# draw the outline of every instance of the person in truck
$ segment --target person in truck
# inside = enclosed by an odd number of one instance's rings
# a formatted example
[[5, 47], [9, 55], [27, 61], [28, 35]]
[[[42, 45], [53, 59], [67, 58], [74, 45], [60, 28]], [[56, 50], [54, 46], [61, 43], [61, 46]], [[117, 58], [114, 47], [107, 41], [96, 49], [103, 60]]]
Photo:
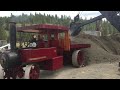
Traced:
[[37, 39], [36, 35], [32, 35], [32, 40], [31, 38], [29, 47], [36, 47], [37, 45]]

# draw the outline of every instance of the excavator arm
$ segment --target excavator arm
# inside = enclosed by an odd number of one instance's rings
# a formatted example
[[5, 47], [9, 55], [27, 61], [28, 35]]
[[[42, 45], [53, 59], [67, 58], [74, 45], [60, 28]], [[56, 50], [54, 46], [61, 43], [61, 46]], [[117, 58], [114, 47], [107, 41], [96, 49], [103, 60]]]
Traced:
[[120, 31], [120, 12], [118, 11], [99, 11], [102, 15], [99, 16], [92, 19], [86, 21], [82, 23], [80, 23], [72, 22], [70, 25], [71, 36], [75, 36], [78, 35], [81, 30], [81, 26], [82, 27], [86, 25], [89, 24], [98, 20], [102, 20], [100, 19], [105, 18], [119, 31]]
[[79, 34], [80, 30], [81, 32], [81, 27], [85, 26], [85, 25], [89, 24], [98, 20], [100, 20], [105, 17], [102, 15], [99, 16], [94, 18], [86, 21], [86, 22], [81, 23], [77, 23], [73, 22], [70, 26], [70, 29], [72, 33], [70, 34], [73, 36], [77, 36], [75, 35]]

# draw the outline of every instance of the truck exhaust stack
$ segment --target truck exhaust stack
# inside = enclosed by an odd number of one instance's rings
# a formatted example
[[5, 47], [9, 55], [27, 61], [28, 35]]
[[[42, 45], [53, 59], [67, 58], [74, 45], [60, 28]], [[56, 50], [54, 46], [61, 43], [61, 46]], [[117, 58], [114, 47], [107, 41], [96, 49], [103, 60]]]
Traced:
[[9, 30], [10, 34], [10, 43], [11, 51], [15, 51], [16, 49], [16, 23], [14, 22], [10, 22], [10, 27], [9, 28], [10, 32]]

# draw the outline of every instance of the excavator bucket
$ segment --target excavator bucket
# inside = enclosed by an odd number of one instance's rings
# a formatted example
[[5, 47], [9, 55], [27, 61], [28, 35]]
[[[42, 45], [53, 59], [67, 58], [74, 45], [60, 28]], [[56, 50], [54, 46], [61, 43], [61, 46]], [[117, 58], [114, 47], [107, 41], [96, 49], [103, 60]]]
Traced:
[[105, 17], [103, 15], [99, 15], [101, 16], [98, 16], [89, 20], [86, 21], [82, 23], [77, 22], [73, 22], [70, 24], [70, 28], [71, 36], [75, 36], [79, 34], [82, 29], [82, 27], [89, 24], [94, 22], [98, 20], [100, 20]]
[[70, 32], [71, 36], [75, 36], [79, 34], [81, 30], [81, 26], [80, 28], [78, 23], [76, 23], [72, 22], [70, 25]]

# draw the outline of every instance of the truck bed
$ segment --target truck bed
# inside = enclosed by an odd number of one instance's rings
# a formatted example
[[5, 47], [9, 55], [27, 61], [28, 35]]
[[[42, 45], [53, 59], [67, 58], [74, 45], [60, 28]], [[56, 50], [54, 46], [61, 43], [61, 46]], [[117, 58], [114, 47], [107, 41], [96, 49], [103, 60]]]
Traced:
[[90, 48], [92, 46], [89, 44], [71, 44], [70, 47], [72, 49], [79, 49], [86, 48]]

